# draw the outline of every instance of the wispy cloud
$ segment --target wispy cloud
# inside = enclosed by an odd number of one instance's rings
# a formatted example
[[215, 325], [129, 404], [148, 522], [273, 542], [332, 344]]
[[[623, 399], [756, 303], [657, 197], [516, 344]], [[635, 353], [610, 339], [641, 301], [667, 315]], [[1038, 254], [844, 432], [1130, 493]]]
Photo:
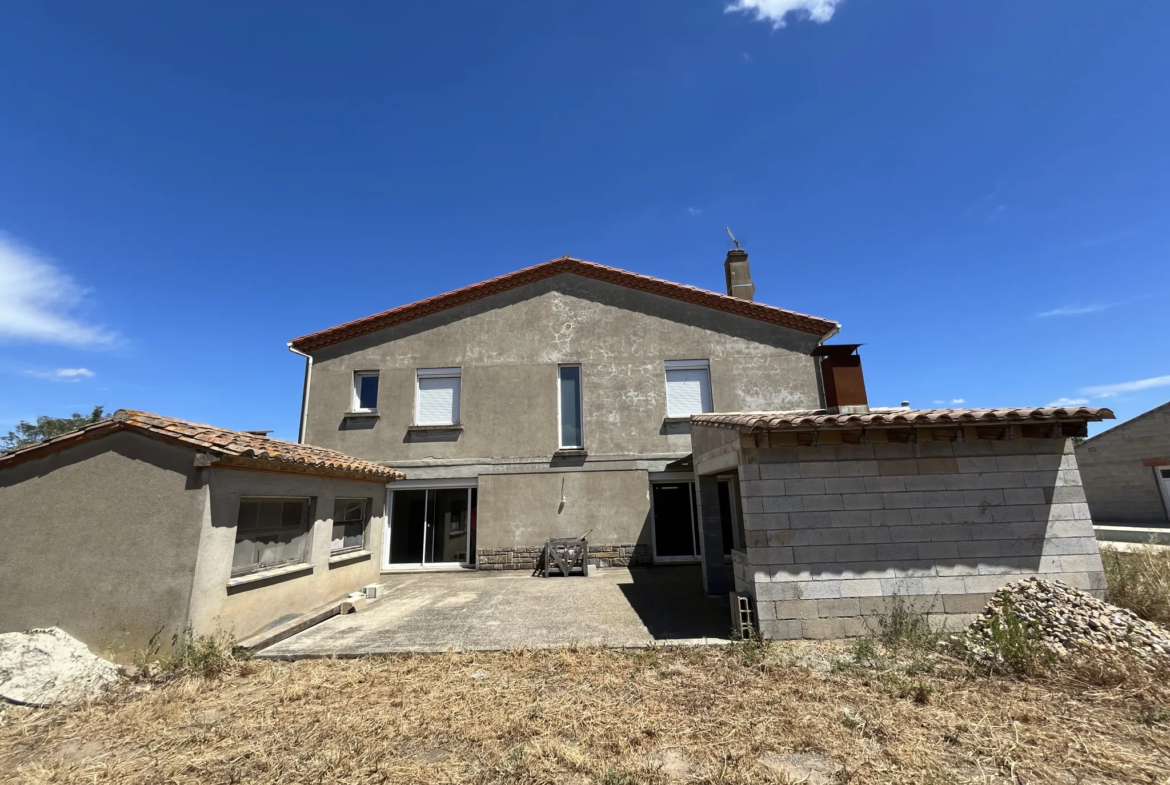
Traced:
[[703, 212], [701, 208], [691, 207], [686, 207], [687, 211], [691, 216], [695, 216], [699, 215]]
[[37, 378], [50, 380], [56, 382], [77, 382], [84, 378], [92, 378], [97, 374], [86, 368], [62, 368], [51, 371], [25, 371], [26, 375]]
[[94, 348], [110, 345], [115, 341], [116, 335], [98, 326], [86, 323], [70, 314], [84, 301], [87, 291], [38, 252], [21, 245], [10, 237], [0, 233], [0, 340], [8, 339]]
[[806, 18], [817, 23], [825, 23], [831, 20], [837, 8], [844, 0], [735, 0], [724, 8], [726, 13], [741, 12], [753, 15], [756, 20], [770, 22], [775, 29], [786, 27], [789, 14], [797, 19]]
[[1045, 405], [1048, 407], [1062, 407], [1079, 406], [1088, 404], [1089, 400], [1085, 398], [1073, 398], [1061, 397]]
[[1170, 386], [1170, 376], [1160, 376], [1139, 380], [1114, 384], [1083, 387], [1078, 392], [1096, 398], [1105, 398], [1114, 397], [1120, 393], [1141, 391], [1152, 388]]
[[1121, 303], [1096, 303], [1087, 305], [1068, 305], [1059, 307], [1055, 309], [1037, 314], [1038, 318], [1045, 318], [1063, 316], [1072, 316], [1081, 315], [1099, 312], [1114, 307]]
[[965, 399], [961, 398], [956, 398], [951, 401], [952, 404], [963, 404], [965, 403]]

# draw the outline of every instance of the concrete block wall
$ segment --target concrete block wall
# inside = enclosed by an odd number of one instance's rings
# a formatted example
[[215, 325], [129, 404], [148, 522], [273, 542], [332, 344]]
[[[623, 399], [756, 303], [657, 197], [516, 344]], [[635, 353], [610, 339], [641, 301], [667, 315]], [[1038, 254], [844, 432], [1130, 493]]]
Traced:
[[834, 638], [868, 634], [896, 600], [926, 612], [937, 626], [967, 624], [1001, 585], [1032, 575], [1057, 579], [1100, 595], [1104, 588], [1103, 570], [1070, 439], [1022, 439], [760, 448], [741, 445], [739, 469], [747, 547], [742, 566], [744, 588], [754, 595], [762, 633], [771, 638]]
[[1170, 526], [1166, 506], [1154, 467], [1143, 465], [1146, 460], [1170, 459], [1170, 402], [1104, 432], [1077, 446], [1076, 453], [1088, 501], [1096, 524], [1104, 525]]

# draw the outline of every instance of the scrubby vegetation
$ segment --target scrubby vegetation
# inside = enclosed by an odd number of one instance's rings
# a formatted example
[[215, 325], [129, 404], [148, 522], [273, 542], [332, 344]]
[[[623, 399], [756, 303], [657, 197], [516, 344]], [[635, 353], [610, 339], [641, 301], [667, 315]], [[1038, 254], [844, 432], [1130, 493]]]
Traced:
[[1170, 625], [1170, 547], [1149, 544], [1135, 549], [1125, 551], [1105, 543], [1100, 549], [1107, 579], [1107, 600], [1117, 606], [1130, 609], [1144, 619], [1164, 625]]

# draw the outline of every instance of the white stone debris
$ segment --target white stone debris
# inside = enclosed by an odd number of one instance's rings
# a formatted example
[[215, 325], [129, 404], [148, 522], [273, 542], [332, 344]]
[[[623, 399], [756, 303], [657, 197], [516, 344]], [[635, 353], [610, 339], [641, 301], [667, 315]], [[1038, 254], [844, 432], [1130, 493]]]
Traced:
[[1131, 611], [1110, 604], [1060, 581], [1043, 581], [1033, 577], [1005, 586], [995, 593], [984, 610], [963, 634], [968, 648], [977, 658], [986, 659], [992, 657], [993, 621], [1002, 626], [1010, 611], [1035, 630], [1042, 642], [1059, 658], [1075, 651], [1131, 652], [1147, 662], [1170, 658], [1170, 630], [1141, 618]]
[[24, 632], [0, 634], [0, 698], [15, 703], [42, 707], [52, 705], [76, 703], [97, 696], [117, 680], [119, 671], [116, 665], [92, 654], [84, 644], [57, 627]]

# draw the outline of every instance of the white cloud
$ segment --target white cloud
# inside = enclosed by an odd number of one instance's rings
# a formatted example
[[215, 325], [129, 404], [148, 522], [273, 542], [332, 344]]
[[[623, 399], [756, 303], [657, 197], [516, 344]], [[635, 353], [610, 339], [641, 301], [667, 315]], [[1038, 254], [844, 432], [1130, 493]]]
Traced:
[[825, 23], [831, 20], [837, 7], [845, 0], [735, 0], [725, 8], [725, 13], [741, 12], [753, 15], [757, 20], [771, 22], [774, 29], [787, 26], [787, 18], [790, 14], [798, 18], [806, 18], [818, 23]]
[[32, 249], [22, 246], [6, 235], [0, 233], [0, 340], [11, 339], [84, 347], [99, 347], [111, 344], [116, 338], [115, 334], [71, 316], [70, 312], [81, 304], [87, 292], [69, 276]]
[[951, 401], [952, 404], [963, 404], [965, 403], [965, 399], [961, 398], [956, 398]]
[[96, 374], [87, 368], [63, 368], [52, 371], [25, 371], [25, 375], [57, 382], [77, 382], [84, 378], [92, 378]]
[[1079, 390], [1080, 393], [1097, 398], [1105, 398], [1114, 397], [1120, 393], [1133, 392], [1159, 387], [1170, 386], [1170, 375], [1115, 384], [1084, 387]]
[[1048, 311], [1037, 314], [1037, 317], [1042, 318], [1061, 316], [1071, 316], [1089, 314], [1105, 310], [1114, 306], [1116, 304], [1107, 304], [1098, 303], [1087, 305], [1070, 305], [1064, 306]]
[[1062, 407], [1079, 406], [1088, 404], [1089, 400], [1085, 398], [1073, 398], [1061, 397], [1045, 405], [1048, 407]]
[[703, 212], [701, 208], [691, 207], [686, 207], [688, 213], [693, 216], [697, 216]]
[[937, 405], [941, 405], [945, 404], [945, 401], [940, 399], [937, 399], [933, 400], [933, 403]]

